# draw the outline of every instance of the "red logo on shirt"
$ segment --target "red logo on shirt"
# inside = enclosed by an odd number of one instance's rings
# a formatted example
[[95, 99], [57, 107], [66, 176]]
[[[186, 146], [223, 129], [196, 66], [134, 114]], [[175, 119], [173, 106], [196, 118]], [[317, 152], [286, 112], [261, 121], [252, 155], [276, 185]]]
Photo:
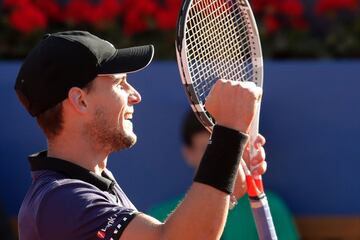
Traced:
[[101, 231], [98, 231], [97, 233], [97, 237], [103, 239], [105, 238], [105, 232]]

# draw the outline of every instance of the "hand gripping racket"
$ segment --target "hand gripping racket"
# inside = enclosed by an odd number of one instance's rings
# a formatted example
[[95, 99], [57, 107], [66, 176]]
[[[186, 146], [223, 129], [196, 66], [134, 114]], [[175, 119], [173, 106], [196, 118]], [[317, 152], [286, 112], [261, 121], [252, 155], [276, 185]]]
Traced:
[[[178, 65], [183, 85], [193, 111], [204, 126], [210, 131], [215, 123], [204, 107], [205, 100], [216, 80], [221, 79], [240, 81], [251, 81], [261, 88], [263, 83], [263, 62], [260, 41], [255, 20], [249, 4], [246, 0], [183, 0], [177, 26], [176, 49]], [[267, 199], [263, 189], [261, 176], [252, 176], [244, 161], [241, 162], [245, 172], [249, 197], [258, 233], [260, 240], [277, 239], [275, 230]], [[259, 113], [259, 107], [250, 131], [250, 144], [254, 141], [258, 133]], [[255, 154], [256, 150], [252, 146], [251, 157]]]

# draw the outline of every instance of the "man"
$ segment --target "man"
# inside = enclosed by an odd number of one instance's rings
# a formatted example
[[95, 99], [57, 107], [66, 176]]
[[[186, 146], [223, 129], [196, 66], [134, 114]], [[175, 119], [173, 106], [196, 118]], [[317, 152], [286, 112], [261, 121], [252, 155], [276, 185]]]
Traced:
[[[207, 146], [210, 134], [200, 123], [196, 118], [192, 111], [190, 111], [185, 116], [182, 124], [181, 133], [183, 146], [182, 149], [183, 157], [189, 166], [196, 170], [198, 168]], [[237, 205], [229, 213], [225, 228], [221, 239], [226, 240], [241, 239], [254, 240], [258, 239], [258, 236], [252, 214], [250, 204], [246, 196], [239, 200]], [[290, 213], [283, 201], [274, 193], [270, 191], [266, 191], [268, 201], [271, 209], [272, 215], [278, 238], [281, 239], [293, 240], [300, 239], [297, 230]], [[148, 214], [160, 220], [164, 220], [176, 207], [182, 198], [183, 196], [178, 197], [158, 204], [149, 209]], [[260, 144], [264, 144], [264, 139], [259, 137]]]
[[[46, 35], [28, 55], [19, 72], [15, 86], [18, 97], [29, 113], [36, 118], [47, 138], [48, 150], [34, 154], [29, 157], [33, 180], [22, 204], [19, 214], [19, 231], [20, 239], [124, 239], [128, 240], [179, 239], [218, 239], [223, 231], [230, 202], [230, 196], [244, 186], [244, 178], [239, 165], [255, 110], [262, 93], [254, 84], [219, 80], [215, 85], [206, 103], [207, 109], [217, 121], [211, 140], [191, 187], [183, 201], [169, 218], [163, 223], [137, 210], [116, 182], [110, 171], [106, 168], [108, 155], [112, 152], [131, 147], [136, 141], [137, 137], [134, 132], [131, 120], [134, 113], [134, 106], [141, 102], [141, 95], [127, 82], [127, 73], [138, 71], [146, 67], [152, 61], [154, 50], [152, 46], [143, 46], [125, 49], [115, 49], [112, 44], [87, 32], [77, 31], [70, 31]], [[260, 153], [264, 150], [258, 145], [257, 170], [260, 175], [265, 171], [265, 162]]]

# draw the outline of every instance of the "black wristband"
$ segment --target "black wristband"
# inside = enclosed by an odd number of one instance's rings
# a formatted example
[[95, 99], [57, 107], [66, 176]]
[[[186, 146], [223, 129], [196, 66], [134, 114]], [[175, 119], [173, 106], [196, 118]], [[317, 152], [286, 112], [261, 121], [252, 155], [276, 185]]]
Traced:
[[245, 145], [248, 139], [248, 136], [235, 130], [221, 126], [215, 124], [209, 144], [205, 152], [199, 167], [195, 176], [194, 181], [208, 185], [226, 193], [231, 194], [233, 191], [236, 177], [241, 157], [243, 153]]

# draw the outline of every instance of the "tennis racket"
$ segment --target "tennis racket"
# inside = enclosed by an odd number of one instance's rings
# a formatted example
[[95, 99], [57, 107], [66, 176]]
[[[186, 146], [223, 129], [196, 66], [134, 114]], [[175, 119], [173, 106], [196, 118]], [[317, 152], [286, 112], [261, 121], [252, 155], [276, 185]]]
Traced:
[[[201, 123], [210, 131], [216, 122], [205, 109], [205, 101], [212, 87], [218, 79], [224, 79], [238, 81], [251, 81], [261, 88], [263, 83], [263, 62], [260, 41], [255, 20], [249, 4], [246, 0], [184, 0], [179, 15], [177, 26], [176, 49], [178, 65], [183, 85], [193, 111]], [[260, 240], [277, 239], [277, 238], [268, 203], [263, 187], [261, 176], [252, 176], [244, 161], [241, 162], [245, 172], [249, 198]], [[250, 133], [250, 144], [254, 141], [258, 133], [259, 112], [258, 108]], [[252, 146], [250, 156], [254, 156], [256, 151]]]

